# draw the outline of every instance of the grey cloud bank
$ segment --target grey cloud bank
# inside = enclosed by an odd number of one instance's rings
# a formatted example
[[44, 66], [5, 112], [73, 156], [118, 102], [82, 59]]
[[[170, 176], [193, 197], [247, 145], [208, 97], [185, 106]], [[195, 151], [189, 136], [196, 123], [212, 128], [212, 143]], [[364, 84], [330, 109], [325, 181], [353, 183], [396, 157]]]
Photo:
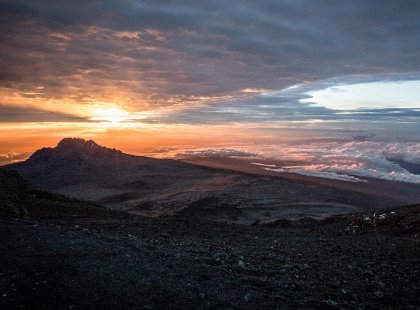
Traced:
[[202, 96], [216, 96], [231, 95], [247, 88], [280, 89], [297, 84], [353, 74], [394, 74], [420, 71], [419, 54], [420, 5], [418, 1], [261, 1], [73, 1], [64, 2], [50, 1], [17, 1], [0, 2], [1, 52], [0, 64], [3, 69], [0, 78], [2, 84], [24, 89], [42, 84], [51, 96], [59, 96], [69, 87], [79, 87], [77, 95], [84, 100], [90, 95], [79, 88], [86, 82], [99, 92], [102, 87], [112, 81], [118, 88], [131, 93], [142, 92], [150, 104], [156, 103], [163, 104], [170, 98], [184, 102]]
[[73, 115], [64, 113], [47, 111], [40, 109], [36, 107], [20, 107], [5, 105], [0, 104], [0, 123], [23, 122], [67, 122], [86, 121], [86, 119]]

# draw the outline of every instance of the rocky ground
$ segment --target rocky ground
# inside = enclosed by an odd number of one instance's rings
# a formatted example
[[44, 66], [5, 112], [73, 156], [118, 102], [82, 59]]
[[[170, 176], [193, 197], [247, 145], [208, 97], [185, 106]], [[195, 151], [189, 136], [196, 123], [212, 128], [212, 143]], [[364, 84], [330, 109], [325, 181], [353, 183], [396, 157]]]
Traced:
[[156, 219], [150, 219], [110, 211], [98, 206], [42, 192], [27, 186], [14, 173], [0, 171], [0, 237], [0, 309], [40, 308], [47, 309], [109, 308], [169, 309], [190, 308], [257, 309], [336, 308], [348, 309], [359, 308], [372, 309], [383, 308], [418, 309], [420, 305], [420, 205], [367, 213], [332, 217], [321, 221], [307, 220], [292, 221], [282, 220], [266, 225], [250, 226], [209, 222], [197, 217], [193, 213]]

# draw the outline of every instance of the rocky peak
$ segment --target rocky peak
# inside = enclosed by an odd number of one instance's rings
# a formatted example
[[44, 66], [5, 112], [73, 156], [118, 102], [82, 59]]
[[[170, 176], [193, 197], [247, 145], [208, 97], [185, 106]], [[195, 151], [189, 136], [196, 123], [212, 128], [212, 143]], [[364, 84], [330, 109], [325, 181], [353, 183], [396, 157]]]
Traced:
[[55, 149], [60, 150], [68, 151], [85, 150], [91, 150], [108, 149], [106, 148], [101, 146], [96, 143], [92, 140], [85, 140], [81, 138], [65, 138], [60, 141]]
[[59, 142], [55, 148], [44, 148], [35, 152], [31, 157], [31, 159], [44, 160], [44, 159], [59, 156], [60, 158], [64, 157], [73, 156], [77, 155], [76, 158], [80, 156], [91, 156], [100, 157], [121, 154], [121, 151], [114, 149], [107, 148], [99, 145], [92, 140], [87, 140], [80, 138], [64, 138]]

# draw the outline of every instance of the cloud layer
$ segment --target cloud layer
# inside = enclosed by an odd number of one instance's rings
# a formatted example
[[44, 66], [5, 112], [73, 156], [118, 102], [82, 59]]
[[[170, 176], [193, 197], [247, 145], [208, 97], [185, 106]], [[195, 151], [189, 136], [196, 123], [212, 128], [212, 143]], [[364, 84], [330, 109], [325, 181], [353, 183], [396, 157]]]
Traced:
[[420, 162], [420, 143], [416, 142], [392, 142], [370, 141], [360, 142], [355, 141], [346, 143], [338, 142], [310, 143], [302, 145], [282, 145], [268, 153], [263, 152], [259, 155], [269, 156], [284, 160], [296, 160], [301, 161], [301, 164], [290, 166], [268, 169], [276, 171], [288, 171], [308, 175], [353, 181], [361, 181], [359, 177], [377, 178], [395, 181], [407, 182], [420, 184], [420, 174], [413, 173], [404, 168], [398, 161], [411, 164], [412, 169], [419, 166]]
[[88, 121], [83, 118], [78, 116], [65, 113], [48, 111], [43, 110], [36, 107], [22, 107], [18, 106], [4, 105], [0, 104], [0, 123], [21, 122], [65, 122]]
[[191, 105], [210, 99], [221, 98], [226, 99], [267, 89], [278, 90], [292, 85], [328, 79], [336, 76], [409, 73], [420, 72], [419, 53], [420, 5], [419, 1], [352, 1], [336, 3], [329, 1], [167, 1], [74, 1], [60, 2], [49, 0], [38, 1], [15, 0], [0, 2], [0, 15], [0, 84], [4, 89], [18, 92], [23, 100], [69, 100], [89, 104], [100, 101], [118, 102], [135, 111], [156, 106]]

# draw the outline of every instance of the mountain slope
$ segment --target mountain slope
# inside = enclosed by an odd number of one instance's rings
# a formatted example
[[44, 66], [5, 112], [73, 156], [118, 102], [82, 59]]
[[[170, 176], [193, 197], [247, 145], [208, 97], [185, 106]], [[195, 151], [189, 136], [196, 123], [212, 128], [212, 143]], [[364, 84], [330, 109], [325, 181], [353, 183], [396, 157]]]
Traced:
[[240, 225], [230, 225], [170, 216], [153, 219], [129, 215], [33, 188], [16, 173], [0, 169], [0, 276], [0, 309], [87, 309], [94, 305], [98, 308], [149, 309], [273, 309], [280, 306], [286, 309], [351, 309], [355, 308], [378, 309], [418, 309], [420, 305], [420, 259], [419, 235], [420, 229], [420, 205], [331, 217], [323, 221], [283, 221], [260, 227]]
[[5, 168], [15, 170], [32, 182], [47, 189], [81, 199], [94, 200], [102, 200], [106, 203], [121, 205], [128, 201], [137, 199], [158, 193], [162, 194], [166, 192], [173, 193], [179, 185], [186, 189], [195, 181], [205, 179], [211, 175], [208, 169], [201, 168], [188, 164], [172, 160], [163, 160], [125, 154], [120, 151], [100, 146], [91, 140], [87, 141], [76, 138], [65, 138], [54, 148], [44, 148], [37, 151], [26, 161], [5, 166]]
[[50, 193], [39, 189], [29, 183], [16, 172], [7, 170], [0, 168], [0, 216], [29, 219], [58, 220], [72, 220], [93, 217], [99, 220], [106, 218], [118, 219], [125, 215], [121, 213], [115, 212], [98, 205], [80, 201], [57, 194]]
[[130, 181], [132, 176], [142, 176], [166, 173], [169, 177], [178, 176], [181, 169], [190, 172], [194, 170], [203, 170], [187, 164], [171, 160], [163, 160], [125, 154], [118, 150], [108, 148], [100, 146], [91, 140], [87, 141], [76, 138], [65, 138], [54, 148], [44, 148], [35, 152], [28, 160], [24, 162], [7, 165], [6, 168], [15, 170], [32, 180], [36, 180], [37, 184], [50, 188], [83, 183], [91, 183], [115, 186]]
[[322, 218], [329, 215], [352, 212], [359, 210], [408, 204], [402, 200], [325, 185], [320, 182], [309, 182], [265, 175], [251, 175], [245, 173], [199, 166], [174, 160], [165, 160], [129, 155], [117, 150], [101, 146], [90, 140], [65, 138], [55, 148], [44, 148], [36, 152], [26, 161], [5, 166], [6, 169], [15, 170], [31, 182], [48, 190], [75, 198], [94, 201], [112, 208], [142, 215], [157, 216], [164, 214], [175, 214], [184, 210], [189, 216], [210, 218], [217, 221], [251, 224], [257, 221], [265, 223], [282, 218], [297, 219], [305, 217]]

